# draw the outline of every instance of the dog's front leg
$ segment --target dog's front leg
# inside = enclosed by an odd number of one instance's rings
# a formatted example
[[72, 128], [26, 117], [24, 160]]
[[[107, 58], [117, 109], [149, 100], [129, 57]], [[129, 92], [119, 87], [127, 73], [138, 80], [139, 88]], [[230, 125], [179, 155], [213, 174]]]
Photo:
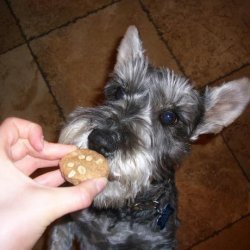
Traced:
[[74, 226], [72, 221], [64, 219], [60, 219], [62, 220], [60, 221], [54, 225], [50, 231], [49, 236], [48, 245], [48, 249], [51, 250], [71, 250], [73, 245], [74, 237], [74, 232], [73, 228]]

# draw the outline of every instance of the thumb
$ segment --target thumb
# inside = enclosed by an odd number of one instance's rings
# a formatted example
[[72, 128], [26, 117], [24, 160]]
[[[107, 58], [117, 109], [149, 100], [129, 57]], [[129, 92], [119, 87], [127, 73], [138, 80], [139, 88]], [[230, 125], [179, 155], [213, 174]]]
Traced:
[[50, 207], [51, 210], [49, 214], [50, 218], [50, 222], [51, 222], [60, 217], [68, 213], [76, 211], [90, 206], [95, 196], [103, 190], [107, 183], [107, 178], [100, 178], [98, 179], [93, 179], [85, 181], [77, 186], [61, 188], [54, 188], [52, 192], [51, 191], [50, 202], [51, 206]]

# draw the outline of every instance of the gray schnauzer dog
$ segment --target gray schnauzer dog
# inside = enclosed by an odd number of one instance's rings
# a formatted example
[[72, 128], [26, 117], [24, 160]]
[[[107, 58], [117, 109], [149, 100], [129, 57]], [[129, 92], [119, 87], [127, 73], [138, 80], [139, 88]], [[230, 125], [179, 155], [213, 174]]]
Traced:
[[144, 54], [144, 50], [136, 27], [130, 25], [119, 47], [116, 65], [108, 83], [105, 88], [105, 101], [103, 105], [93, 108], [78, 108], [71, 113], [61, 133], [60, 142], [70, 144], [74, 144], [81, 148], [90, 148], [102, 154], [108, 159], [110, 170], [109, 181], [104, 191], [97, 196], [90, 208], [74, 213], [58, 222], [52, 230], [49, 245], [50, 249], [69, 250], [76, 241], [80, 249], [92, 250], [97, 249], [176, 249], [177, 207], [177, 195], [175, 183], [175, 168], [189, 151], [191, 142], [197, 139], [200, 134], [218, 133], [226, 126], [232, 123], [242, 112], [250, 100], [250, 81], [246, 78], [230, 82], [218, 87], [207, 87], [200, 91], [194, 89], [186, 78], [178, 75], [168, 69], [153, 67]]

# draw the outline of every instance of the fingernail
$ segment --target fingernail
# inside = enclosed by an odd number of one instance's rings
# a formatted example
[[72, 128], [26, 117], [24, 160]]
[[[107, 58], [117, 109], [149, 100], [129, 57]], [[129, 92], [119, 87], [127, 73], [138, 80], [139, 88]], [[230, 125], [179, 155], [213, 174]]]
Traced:
[[103, 178], [105, 177], [97, 179], [96, 180], [96, 184], [95, 182], [98, 192], [101, 192], [107, 184], [107, 178]]

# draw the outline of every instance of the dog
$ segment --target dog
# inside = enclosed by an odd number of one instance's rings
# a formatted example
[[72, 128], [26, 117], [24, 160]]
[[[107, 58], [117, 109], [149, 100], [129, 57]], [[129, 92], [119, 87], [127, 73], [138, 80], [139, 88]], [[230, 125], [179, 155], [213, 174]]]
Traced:
[[95, 198], [91, 207], [75, 213], [68, 217], [64, 218], [52, 229], [49, 244], [50, 249], [68, 250], [72, 248], [73, 243], [77, 242], [80, 249], [88, 250], [101, 249], [136, 249], [141, 250], [150, 249], [177, 249], [176, 232], [178, 226], [177, 211], [177, 192], [175, 182], [175, 170], [185, 155], [189, 154], [191, 142], [196, 140], [201, 134], [218, 133], [225, 127], [232, 123], [243, 111], [250, 99], [250, 79], [244, 78], [215, 87], [206, 87], [198, 92], [185, 77], [176, 74], [171, 70], [152, 66], [145, 55], [141, 39], [136, 26], [130, 26], [122, 40], [117, 52], [117, 61], [112, 74], [104, 90], [105, 98], [103, 105], [92, 108], [79, 107], [70, 114], [61, 132], [59, 141], [68, 144], [74, 144], [81, 148], [89, 148], [102, 154], [108, 159], [110, 170], [107, 187]]

